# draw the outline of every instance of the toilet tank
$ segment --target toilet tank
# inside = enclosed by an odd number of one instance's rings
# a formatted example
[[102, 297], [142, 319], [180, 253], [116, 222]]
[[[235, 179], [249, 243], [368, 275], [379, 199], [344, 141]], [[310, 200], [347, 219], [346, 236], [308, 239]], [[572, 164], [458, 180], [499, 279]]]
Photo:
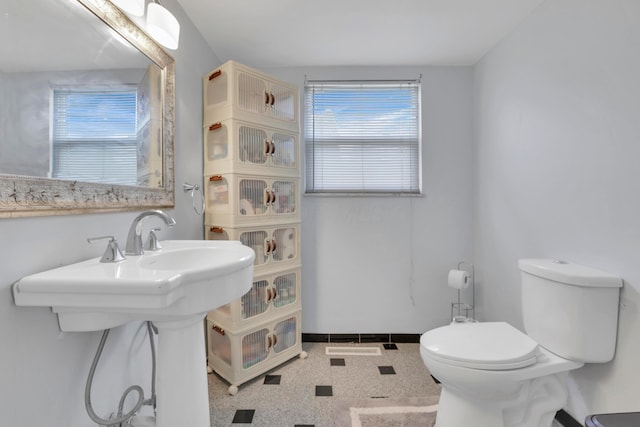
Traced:
[[622, 279], [611, 274], [587, 267], [562, 261], [542, 259], [523, 259], [518, 261], [521, 275], [523, 323], [526, 333], [546, 349], [566, 359], [586, 363], [601, 363], [610, 361], [614, 357], [616, 343], [619, 300], [619, 293], [623, 283]]

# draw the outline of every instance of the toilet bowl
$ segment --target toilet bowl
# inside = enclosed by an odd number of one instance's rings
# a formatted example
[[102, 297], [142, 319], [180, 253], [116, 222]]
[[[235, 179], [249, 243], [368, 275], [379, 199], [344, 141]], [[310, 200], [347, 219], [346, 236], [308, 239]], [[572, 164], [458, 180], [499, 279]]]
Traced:
[[471, 323], [456, 323], [429, 331], [422, 335], [420, 342], [421, 355], [431, 374], [440, 381], [443, 387], [440, 398], [436, 427], [472, 426], [493, 427], [513, 426], [526, 427], [549, 426], [555, 414], [566, 402], [566, 387], [567, 373], [584, 365], [580, 362], [571, 361], [558, 356], [540, 346], [532, 339], [507, 323], [501, 322]]
[[[586, 267], [550, 260], [520, 260], [523, 316], [526, 334], [505, 322], [476, 322], [454, 323], [425, 332], [421, 337], [420, 350], [423, 361], [430, 372], [442, 385], [435, 427], [550, 427], [557, 411], [567, 403], [567, 380], [570, 371], [581, 367], [586, 363], [599, 363], [611, 360], [614, 356], [619, 293], [622, 282], [620, 278]], [[601, 348], [602, 339], [606, 348]]]

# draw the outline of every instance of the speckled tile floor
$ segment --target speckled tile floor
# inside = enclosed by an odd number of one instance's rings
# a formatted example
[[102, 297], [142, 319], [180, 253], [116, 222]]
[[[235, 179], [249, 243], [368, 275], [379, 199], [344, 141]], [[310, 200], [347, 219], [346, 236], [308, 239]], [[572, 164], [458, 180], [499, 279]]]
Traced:
[[[422, 396], [438, 396], [441, 388], [432, 379], [424, 365], [419, 353], [419, 344], [397, 343], [397, 349], [386, 349], [382, 343], [351, 344], [337, 343], [317, 343], [305, 342], [302, 348], [309, 354], [307, 359], [295, 358], [247, 383], [240, 386], [237, 394], [232, 396], [227, 393], [228, 383], [214, 373], [209, 376], [209, 387], [212, 427], [228, 427], [246, 425], [265, 427], [335, 427], [335, 403], [340, 399], [369, 398], [400, 398]], [[327, 346], [336, 347], [378, 347], [381, 351], [381, 356], [329, 356], [324, 353]], [[552, 427], [563, 427], [555, 421]]]

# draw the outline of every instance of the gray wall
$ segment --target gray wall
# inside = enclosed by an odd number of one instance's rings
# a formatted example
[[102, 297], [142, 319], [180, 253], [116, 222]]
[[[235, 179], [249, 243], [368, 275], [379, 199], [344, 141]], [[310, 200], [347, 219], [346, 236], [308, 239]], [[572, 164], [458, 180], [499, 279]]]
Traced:
[[422, 75], [423, 197], [347, 197], [303, 196], [302, 202], [303, 332], [312, 333], [419, 333], [450, 321], [450, 304], [458, 295], [446, 285], [448, 271], [462, 260], [470, 261], [472, 253], [472, 196], [471, 191], [472, 157], [472, 69], [463, 67], [381, 68], [323, 68], [295, 68], [266, 70], [271, 74], [299, 86], [303, 91], [305, 76], [309, 79], [415, 79]]
[[51, 155], [51, 92], [56, 86], [126, 84], [138, 85], [146, 73], [146, 67], [137, 69], [126, 69], [74, 71], [28, 72], [0, 73], [0, 155], [0, 173], [7, 174], [47, 177], [51, 176]]
[[640, 348], [638, 311], [640, 282], [640, 173], [637, 165], [640, 154], [640, 86], [637, 81], [640, 74], [640, 3], [634, 0], [555, 0], [546, 2], [476, 66], [474, 80], [475, 157], [474, 186], [474, 248], [482, 313], [487, 320], [504, 319], [522, 328], [517, 258], [544, 257], [569, 260], [611, 272], [624, 278], [616, 357], [611, 363], [586, 366], [572, 373], [568, 411], [581, 422], [588, 413], [618, 411], [637, 411], [640, 407], [636, 391], [640, 378]]
[[[129, 225], [137, 213], [122, 213], [15, 219], [0, 219], [0, 366], [0, 425], [25, 427], [56, 426], [77, 427], [94, 425], [87, 416], [83, 404], [83, 396], [86, 377], [100, 338], [100, 333], [60, 333], [57, 318], [49, 309], [16, 307], [13, 303], [10, 286], [22, 276], [100, 255], [103, 249], [102, 244], [88, 245], [85, 237], [111, 234], [124, 243]], [[220, 63], [175, 0], [165, 0], [164, 4], [177, 16], [182, 26], [180, 48], [172, 54], [176, 60], [176, 208], [170, 212], [179, 224], [171, 230], [161, 232], [161, 238], [199, 239], [203, 237], [202, 218], [194, 214], [190, 202], [180, 189], [183, 182], [202, 183], [202, 111], [201, 76]], [[110, 336], [94, 384], [94, 407], [99, 414], [106, 415], [116, 409], [120, 395], [130, 384], [141, 384], [148, 392], [150, 380], [150, 359], [145, 330], [137, 323], [113, 330]], [[158, 224], [149, 222], [148, 227]]]

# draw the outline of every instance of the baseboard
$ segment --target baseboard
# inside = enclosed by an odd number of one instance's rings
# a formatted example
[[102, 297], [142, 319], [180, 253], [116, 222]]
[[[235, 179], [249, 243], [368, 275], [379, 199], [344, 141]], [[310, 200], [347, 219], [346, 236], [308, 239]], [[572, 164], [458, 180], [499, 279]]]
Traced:
[[583, 427], [583, 424], [580, 423], [576, 420], [569, 414], [565, 411], [561, 409], [556, 414], [555, 419], [565, 427]]
[[395, 334], [391, 333], [383, 334], [362, 334], [358, 333], [348, 334], [328, 334], [302, 333], [302, 342], [344, 343], [419, 343], [421, 334]]

